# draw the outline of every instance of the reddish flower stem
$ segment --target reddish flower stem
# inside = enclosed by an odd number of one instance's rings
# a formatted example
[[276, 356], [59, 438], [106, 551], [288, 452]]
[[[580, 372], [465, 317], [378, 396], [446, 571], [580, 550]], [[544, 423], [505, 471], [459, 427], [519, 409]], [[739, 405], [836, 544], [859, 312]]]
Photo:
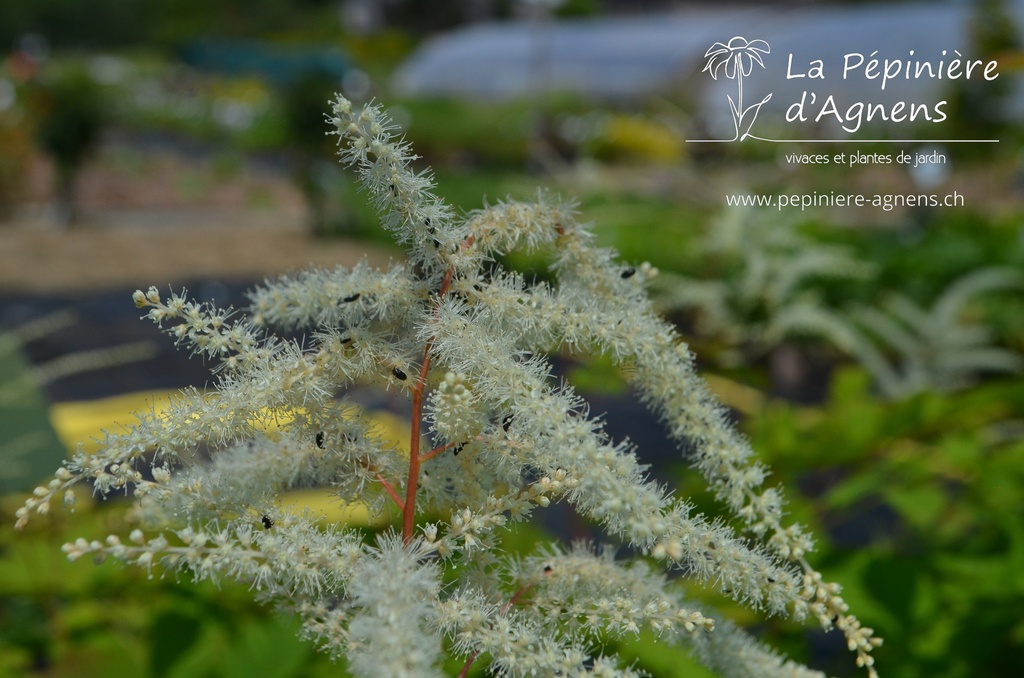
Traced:
[[382, 485], [391, 498], [395, 501], [400, 510], [404, 511], [405, 504], [395, 490], [379, 472], [376, 472], [376, 476], [378, 480]]
[[449, 449], [455, 447], [460, 443], [448, 443], [448, 444], [438, 447], [434, 449], [428, 453], [424, 454], [420, 459], [421, 463], [438, 456]]
[[471, 667], [477, 657], [481, 652], [478, 650], [472, 653], [465, 663], [457, 677], [458, 678], [466, 678]]
[[403, 542], [407, 544], [412, 540], [414, 527], [416, 494], [418, 489], [418, 477], [421, 458], [419, 453], [423, 395], [430, 363], [430, 353], [433, 342], [432, 337], [427, 343], [424, 350], [424, 356], [412, 393], [413, 398], [411, 420], [411, 433], [409, 467], [405, 502], [403, 508]]
[[[412, 540], [415, 524], [415, 504], [418, 487], [419, 464], [424, 460], [419, 455], [423, 397], [431, 360], [431, 351], [434, 339], [430, 338], [424, 348], [423, 358], [416, 381], [412, 388], [412, 400], [410, 454], [406, 498], [402, 506], [403, 518], [403, 542], [407, 544]], [[454, 272], [454, 267], [449, 266], [437, 295], [438, 304], [448, 292]], [[459, 249], [464, 250], [475, 241], [471, 235], [463, 243]], [[424, 456], [428, 459], [435, 455], [433, 451]]]

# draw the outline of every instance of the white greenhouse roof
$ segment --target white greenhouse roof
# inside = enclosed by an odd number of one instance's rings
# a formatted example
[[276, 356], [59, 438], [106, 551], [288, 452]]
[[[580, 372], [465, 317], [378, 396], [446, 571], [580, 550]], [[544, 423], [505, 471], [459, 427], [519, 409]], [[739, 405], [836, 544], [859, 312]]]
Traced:
[[[928, 98], [950, 84], [947, 80], [915, 79], [891, 84], [882, 92], [877, 82], [861, 77], [841, 78], [843, 54], [861, 52], [867, 60], [875, 49], [880, 58], [908, 59], [910, 49], [936, 63], [945, 49], [952, 59], [956, 49], [971, 57], [968, 27], [972, 9], [968, 3], [928, 2], [922, 3], [788, 8], [686, 8], [664, 14], [563, 21], [546, 24], [518, 21], [472, 25], [428, 40], [400, 67], [393, 79], [394, 92], [407, 95], [452, 95], [473, 98], [506, 98], [551, 90], [572, 92], [593, 97], [628, 97], [680, 87], [685, 79], [700, 84], [703, 101], [723, 107], [726, 93], [735, 91], [736, 81], [701, 75], [708, 47], [736, 36], [767, 41], [773, 50], [765, 59], [765, 70], [749, 77], [744, 100], [753, 101], [771, 90], [778, 101], [792, 101], [812, 85], [825, 86], [825, 82], [786, 77], [788, 56], [792, 52], [794, 72], [818, 58], [826, 64], [828, 93], [841, 94], [848, 99], [887, 102]], [[1020, 32], [1024, 27], [1024, 0], [1007, 3]]]

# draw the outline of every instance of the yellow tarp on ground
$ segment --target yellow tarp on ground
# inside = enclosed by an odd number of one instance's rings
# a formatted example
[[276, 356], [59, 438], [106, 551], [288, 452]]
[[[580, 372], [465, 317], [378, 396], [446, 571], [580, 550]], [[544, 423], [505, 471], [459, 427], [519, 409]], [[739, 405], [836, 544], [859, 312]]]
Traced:
[[75, 451], [80, 442], [86, 452], [91, 453], [98, 451], [104, 431], [115, 431], [124, 426], [134, 424], [137, 420], [133, 412], [150, 411], [155, 406], [158, 412], [165, 408], [172, 398], [177, 395], [177, 391], [145, 391], [114, 396], [96, 400], [60, 403], [52, 405], [49, 410], [51, 424], [65, 448], [71, 452]]
[[[60, 403], [50, 406], [50, 421], [64, 447], [72, 454], [81, 442], [86, 452], [98, 452], [105, 431], [116, 431], [137, 421], [134, 412], [162, 411], [176, 395], [177, 391], [144, 391], [89, 401]], [[300, 513], [307, 509], [314, 513], [322, 513], [326, 521], [365, 526], [374, 522], [365, 506], [360, 503], [345, 504], [332, 497], [328, 489], [307, 489], [286, 493], [280, 500], [281, 507], [290, 512]], [[372, 420], [374, 433], [407, 454], [410, 431], [408, 423], [392, 413], [384, 411], [376, 411], [365, 414]]]

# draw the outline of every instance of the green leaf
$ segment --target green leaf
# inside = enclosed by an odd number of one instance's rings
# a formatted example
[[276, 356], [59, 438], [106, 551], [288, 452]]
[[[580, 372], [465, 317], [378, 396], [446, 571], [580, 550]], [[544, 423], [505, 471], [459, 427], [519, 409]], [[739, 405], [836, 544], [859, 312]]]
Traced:
[[0, 495], [18, 491], [28, 491], [43, 478], [47, 478], [61, 462], [67, 453], [51, 426], [45, 398], [39, 388], [29, 377], [27, 371], [28, 363], [18, 350], [10, 350], [10, 346], [0, 346], [0, 459], [4, 460], [0, 468]]
[[217, 623], [208, 623], [202, 629], [201, 636], [191, 645], [187, 654], [177, 658], [174, 664], [166, 669], [164, 674], [165, 678], [213, 678], [220, 675], [219, 669], [225, 659], [225, 649], [229, 643], [227, 631], [224, 625]]
[[312, 648], [298, 639], [296, 624], [277, 616], [269, 619], [249, 623], [243, 626], [236, 640], [228, 650], [224, 658], [223, 678], [250, 678], [255, 675], [264, 678], [286, 678], [299, 675], [299, 671]]
[[852, 474], [848, 476], [828, 491], [824, 498], [824, 505], [831, 509], [840, 509], [847, 508], [866, 498], [876, 494], [884, 481], [880, 468], [876, 467], [877, 471], [873, 470]]
[[150, 657], [150, 669], [153, 676], [161, 677], [166, 675], [179, 659], [187, 655], [202, 634], [203, 622], [202, 618], [181, 608], [175, 608], [160, 613], [153, 619], [150, 634], [153, 641]]
[[684, 649], [678, 645], [659, 641], [651, 632], [644, 630], [637, 639], [623, 640], [611, 643], [618, 654], [627, 663], [635, 662], [636, 667], [654, 676], [697, 678], [712, 678], [716, 675], [703, 666]]
[[947, 498], [944, 492], [940, 488], [928, 485], [924, 485], [916, 487], [906, 487], [888, 488], [884, 489], [884, 495], [889, 504], [895, 508], [908, 523], [922, 530], [927, 530], [934, 526], [947, 503]]
[[912, 562], [905, 559], [893, 557], [876, 559], [869, 564], [864, 574], [864, 582], [867, 589], [876, 601], [901, 622], [909, 622], [913, 613], [913, 605], [918, 585], [918, 567]]

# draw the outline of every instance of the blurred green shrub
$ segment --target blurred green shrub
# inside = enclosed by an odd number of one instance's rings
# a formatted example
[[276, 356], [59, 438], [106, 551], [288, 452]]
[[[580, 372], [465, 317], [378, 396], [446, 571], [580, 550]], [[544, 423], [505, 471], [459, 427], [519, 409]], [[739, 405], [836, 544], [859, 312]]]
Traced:
[[[770, 355], [774, 384], [791, 391], [784, 381], [780, 350], [790, 338], [808, 338], [826, 342], [861, 363], [872, 375], [881, 393], [888, 398], [904, 398], [924, 390], [955, 390], [972, 384], [981, 374], [1019, 372], [1024, 360], [991, 326], [992, 314], [978, 314], [976, 300], [982, 293], [1024, 288], [1024, 277], [1011, 267], [982, 266], [961, 276], [920, 305], [911, 294], [894, 294], [873, 280], [880, 270], [858, 255], [854, 247], [831, 244], [800, 232], [792, 219], [772, 218], [760, 212], [755, 220], [750, 210], [731, 209], [718, 219], [696, 246], [712, 265], [700, 279], [666, 272], [654, 281], [655, 298], [664, 311], [690, 313], [699, 337], [713, 340], [703, 353], [726, 367], [749, 366]], [[850, 283], [872, 289], [871, 303], [855, 303], [856, 291], [838, 301], [823, 294], [823, 286]]]
[[[95, 568], [73, 567], [59, 551], [59, 545], [74, 535], [88, 534], [99, 539], [104, 532], [124, 522], [126, 505], [94, 509], [84, 504], [76, 514], [63, 514], [12, 542], [11, 530], [0, 532], [0, 676], [46, 675], [56, 678], [79, 676], [131, 676], [135, 678], [242, 678], [249, 675], [270, 678], [343, 677], [346, 673], [297, 637], [297, 625], [257, 605], [244, 587], [227, 583], [217, 586], [208, 582], [187, 588], [172, 580], [148, 578], [145, 571], [111, 567]], [[13, 508], [9, 503], [0, 512], [0, 520], [13, 521]]]
[[14, 44], [22, 36], [29, 33], [40, 34], [56, 47], [83, 47], [88, 48], [109, 47], [141, 42], [151, 34], [156, 16], [152, 11], [152, 3], [145, 0], [92, 0], [86, 3], [75, 0], [34, 0], [30, 2], [0, 2], [0, 44], [6, 46]]
[[337, 84], [329, 76], [315, 72], [310, 72], [285, 88], [282, 95], [282, 100], [290, 149], [295, 161], [295, 174], [296, 182], [306, 199], [310, 214], [310, 224], [313, 234], [324, 234], [328, 229], [328, 187], [324, 185], [318, 170], [321, 158], [328, 156], [329, 138], [326, 134], [327, 125], [324, 120], [323, 102], [329, 100]]
[[75, 183], [81, 166], [95, 147], [107, 118], [107, 111], [102, 89], [84, 68], [74, 66], [51, 73], [33, 86], [33, 93], [37, 143], [50, 156], [54, 163], [58, 220], [65, 226], [75, 220]]
[[386, 78], [415, 47], [415, 41], [408, 32], [385, 27], [371, 34], [347, 34], [341, 38], [342, 43], [355, 62], [366, 68], [372, 77]]
[[652, 118], [635, 114], [609, 113], [602, 117], [593, 134], [582, 143], [582, 152], [603, 161], [623, 161], [665, 163], [678, 162], [683, 156], [683, 139], [670, 127]]
[[891, 230], [865, 229], [851, 230], [843, 233], [833, 229], [837, 236], [845, 237], [863, 259], [874, 262], [879, 269], [874, 286], [862, 290], [862, 301], [869, 301], [882, 289], [898, 289], [919, 300], [935, 298], [955, 279], [972, 271], [988, 266], [1002, 266], [1024, 270], [1024, 231], [1019, 210], [1003, 214], [975, 209], [945, 210], [937, 220], [922, 229], [908, 223], [901, 228]]
[[797, 517], [823, 516], [821, 545], [827, 575], [844, 580], [844, 598], [864, 611], [864, 620], [887, 638], [877, 657], [892, 678], [925, 678], [1017, 675], [1024, 652], [1024, 577], [1024, 454], [1024, 380], [990, 382], [955, 395], [926, 392], [900, 402], [882, 402], [871, 397], [869, 376], [859, 369], [847, 369], [838, 374], [823, 410], [807, 410], [776, 400], [744, 426], [753, 444], [779, 472], [803, 472], [806, 497], [793, 500], [788, 508]]
[[763, 213], [745, 209], [731, 208], [712, 224], [697, 246], [717, 269], [701, 280], [667, 272], [660, 275], [653, 283], [655, 302], [666, 312], [690, 311], [695, 314], [697, 331], [716, 340], [716, 359], [725, 366], [749, 365], [770, 353], [789, 338], [808, 337], [822, 339], [844, 349], [856, 339], [841, 311], [827, 305], [814, 287], [823, 280], [855, 280], [869, 278], [874, 274], [874, 266], [857, 258], [851, 248], [823, 243], [802, 234], [794, 220], [785, 218], [760, 218]]
[[904, 398], [924, 390], [952, 391], [971, 385], [982, 372], [1015, 373], [1020, 371], [1024, 361], [1021, 355], [993, 343], [993, 333], [983, 319], [967, 317], [969, 302], [982, 293], [1024, 287], [1024, 276], [1012, 269], [989, 267], [972, 272], [956, 280], [926, 309], [902, 294], [889, 294], [880, 307], [857, 306], [849, 312], [853, 340], [845, 348], [869, 370], [883, 394], [889, 398]]
[[[1020, 26], [1016, 26], [1007, 0], [973, 0], [971, 16], [967, 28], [971, 44], [972, 58], [1000, 61], [1002, 77], [989, 81], [980, 81], [965, 79], [952, 80], [948, 87], [949, 104], [946, 110], [955, 126], [953, 138], [998, 138], [1019, 131], [1020, 125], [1013, 112], [1015, 106], [1014, 97], [1015, 84], [1019, 85], [1019, 77], [1015, 78], [1005, 70], [1014, 53], [1019, 63], [1021, 44], [1019, 37]], [[971, 149], [969, 143], [964, 151], [978, 155], [979, 148]]]
[[29, 116], [25, 115], [23, 96], [20, 88], [4, 77], [4, 73], [0, 69], [0, 150], [0, 209], [0, 219], [21, 197], [25, 189], [32, 149], [32, 134]]
[[419, 98], [400, 101], [400, 109], [408, 115], [408, 138], [431, 165], [469, 163], [523, 166], [527, 156], [527, 139], [531, 125], [529, 104], [483, 105], [446, 98]]
[[88, 3], [77, 0], [33, 0], [29, 2], [0, 2], [0, 44], [9, 45], [26, 33], [42, 34], [57, 48], [103, 48], [157, 45], [171, 47], [200, 35], [215, 35], [231, 37], [256, 37], [304, 27], [323, 36], [323, 28], [333, 26], [335, 35], [341, 32], [334, 0], [221, 0], [217, 2], [202, 0], [92, 0]]
[[140, 361], [153, 357], [155, 348], [151, 342], [144, 341], [75, 352], [30, 365], [22, 352], [26, 345], [73, 326], [77, 321], [77, 315], [71, 310], [60, 310], [35, 318], [9, 330], [0, 331], [0, 495], [30, 487], [44, 471], [64, 455], [50, 425], [46, 401], [41, 389], [55, 380], [84, 372], [97, 372], [107, 368]]

